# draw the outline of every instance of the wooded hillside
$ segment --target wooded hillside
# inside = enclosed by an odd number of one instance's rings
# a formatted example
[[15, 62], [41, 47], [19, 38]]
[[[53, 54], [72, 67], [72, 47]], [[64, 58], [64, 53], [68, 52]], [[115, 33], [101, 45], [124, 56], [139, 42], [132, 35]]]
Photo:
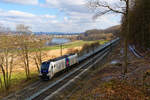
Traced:
[[82, 34], [77, 38], [84, 40], [96, 40], [105, 39], [110, 40], [116, 37], [117, 33], [118, 34], [120, 30], [120, 25], [115, 25], [117, 26], [113, 26], [109, 28], [103, 30], [101, 29], [94, 29], [85, 31], [83, 34]]

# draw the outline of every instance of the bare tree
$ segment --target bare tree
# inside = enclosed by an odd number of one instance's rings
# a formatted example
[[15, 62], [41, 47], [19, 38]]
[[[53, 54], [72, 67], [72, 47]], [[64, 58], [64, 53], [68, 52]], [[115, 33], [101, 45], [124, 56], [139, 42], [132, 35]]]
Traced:
[[24, 24], [20, 24], [16, 26], [16, 28], [17, 32], [23, 34], [24, 33], [25, 34], [29, 33], [29, 34], [33, 32], [31, 31], [29, 26], [25, 26]]
[[16, 29], [19, 34], [15, 37], [17, 37], [17, 41], [16, 42], [18, 43], [16, 43], [18, 47], [18, 51], [19, 57], [20, 55], [24, 64], [24, 68], [26, 73], [26, 76], [27, 80], [30, 79], [30, 72], [29, 59], [29, 55], [30, 51], [29, 51], [32, 47], [33, 39], [33, 35], [31, 35], [31, 32], [28, 26], [27, 26], [20, 24], [21, 25], [17, 25]]
[[0, 51], [1, 49], [0, 56], [0, 68], [3, 76], [3, 80], [5, 88], [5, 89], [9, 89], [9, 88], [11, 84], [11, 78], [13, 66], [14, 56], [15, 53], [13, 52], [14, 48], [14, 45], [12, 41], [14, 41], [14, 38], [12, 36], [8, 36], [4, 35], [2, 36], [0, 36], [0, 45], [1, 43], [0, 48], [1, 48]]
[[33, 58], [35, 62], [38, 72], [40, 71], [40, 66], [42, 62], [42, 57], [44, 53], [43, 54], [42, 50], [44, 46], [46, 41], [41, 39], [36, 40], [38, 39], [36, 39], [34, 42], [34, 44], [33, 48], [35, 48], [35, 54]]
[[124, 26], [126, 27], [122, 30], [124, 33], [124, 55], [125, 53], [124, 58], [124, 74], [127, 73], [127, 68], [128, 64], [127, 66], [128, 62], [127, 59], [128, 49], [127, 51], [128, 46], [128, 42], [129, 26], [128, 20], [129, 12], [129, 6], [130, 0], [118, 0], [118, 1], [113, 3], [109, 3], [109, 0], [106, 3], [106, 0], [91, 0], [88, 2], [88, 6], [96, 12], [95, 16], [93, 17], [94, 19], [105, 14], [115, 13], [120, 14], [121, 14], [126, 18], [124, 19], [126, 23], [125, 24]]
[[6, 34], [5, 35], [9, 33], [10, 31], [11, 33], [11, 29], [8, 27], [4, 27], [1, 23], [0, 26], [0, 34], [4, 34], [2, 35]]
[[0, 75], [0, 88], [2, 89], [3, 88], [2, 83], [2, 78], [1, 80], [2, 77]]

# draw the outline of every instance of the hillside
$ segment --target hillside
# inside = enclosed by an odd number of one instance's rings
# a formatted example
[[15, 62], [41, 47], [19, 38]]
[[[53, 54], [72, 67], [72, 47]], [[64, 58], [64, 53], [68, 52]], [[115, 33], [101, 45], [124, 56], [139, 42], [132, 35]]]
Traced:
[[78, 37], [78, 39], [87, 40], [96, 40], [105, 39], [110, 40], [116, 37], [116, 34], [118, 34], [120, 29], [120, 25], [115, 25], [117, 26], [113, 26], [103, 30], [101, 29], [94, 29], [85, 31], [85, 32]]
[[113, 26], [108, 28], [104, 30], [103, 29], [104, 33], [109, 33], [118, 34], [120, 30], [121, 25], [120, 27], [120, 25], [115, 25], [117, 26]]

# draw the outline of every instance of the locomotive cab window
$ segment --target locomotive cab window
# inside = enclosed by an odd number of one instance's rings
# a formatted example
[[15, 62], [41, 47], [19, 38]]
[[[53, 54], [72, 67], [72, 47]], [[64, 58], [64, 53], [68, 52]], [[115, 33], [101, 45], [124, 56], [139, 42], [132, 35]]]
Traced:
[[42, 63], [41, 68], [43, 70], [47, 70], [49, 66], [49, 63]]

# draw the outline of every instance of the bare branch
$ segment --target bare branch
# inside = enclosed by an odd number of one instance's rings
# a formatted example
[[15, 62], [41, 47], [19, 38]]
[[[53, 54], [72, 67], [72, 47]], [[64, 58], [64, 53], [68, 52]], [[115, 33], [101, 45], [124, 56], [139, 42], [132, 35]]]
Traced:
[[95, 16], [92, 18], [95, 19], [98, 17], [111, 12], [113, 13], [117, 13], [125, 15], [127, 13], [125, 12], [126, 6], [123, 4], [127, 2], [125, 0], [121, 0], [119, 1], [121, 2], [117, 3], [110, 4], [104, 1], [96, 0], [90, 0], [88, 3], [88, 7], [92, 9], [96, 12]]
[[97, 6], [107, 8], [111, 11], [115, 12], [116, 13], [126, 14], [124, 12], [114, 9], [107, 4], [104, 4], [97, 2]]
[[107, 10], [105, 11], [96, 13], [93, 17], [93, 19], [97, 19], [98, 17], [106, 14], [107, 13], [111, 12], [111, 10]]

